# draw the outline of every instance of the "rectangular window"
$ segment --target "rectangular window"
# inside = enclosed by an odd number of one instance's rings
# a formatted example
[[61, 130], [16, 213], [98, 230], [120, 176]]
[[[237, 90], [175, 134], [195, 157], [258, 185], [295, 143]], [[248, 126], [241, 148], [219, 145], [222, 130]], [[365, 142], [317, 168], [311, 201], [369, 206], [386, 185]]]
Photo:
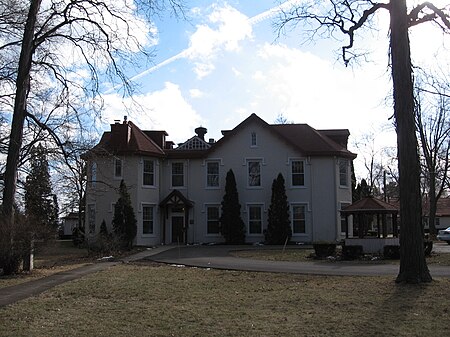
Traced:
[[251, 135], [251, 145], [252, 147], [256, 147], [257, 145], [257, 136], [256, 132], [252, 132]]
[[89, 232], [90, 234], [94, 234], [96, 229], [96, 214], [95, 205], [93, 204], [89, 204], [88, 207], [88, 226]]
[[207, 187], [219, 187], [219, 162], [207, 162]]
[[207, 234], [219, 234], [219, 217], [220, 219], [219, 210], [219, 206], [207, 206]]
[[179, 162], [175, 163], [172, 163], [172, 186], [175, 187], [179, 187], [184, 186], [184, 164]]
[[153, 234], [154, 222], [154, 206], [144, 205], [142, 207], [142, 216], [143, 230], [143, 234]]
[[152, 160], [144, 160], [143, 163], [143, 185], [146, 186], [154, 186], [154, 161]]
[[256, 187], [261, 186], [261, 163], [258, 161], [249, 161], [248, 164], [248, 186], [252, 187]]
[[115, 158], [114, 163], [114, 177], [119, 178], [123, 177], [122, 176], [122, 160], [118, 158]]
[[304, 161], [303, 161], [296, 160], [291, 162], [292, 180], [292, 186], [304, 186], [305, 184], [304, 163]]
[[97, 178], [97, 164], [94, 162], [92, 162], [91, 165], [91, 184], [90, 182], [91, 187], [95, 187]]
[[261, 234], [262, 232], [262, 207], [258, 205], [248, 206], [248, 222], [249, 234]]
[[292, 220], [293, 234], [305, 234], [306, 232], [306, 205], [295, 205], [293, 206], [292, 207]]
[[339, 176], [340, 186], [348, 186], [348, 160], [342, 159], [340, 159], [339, 162]]

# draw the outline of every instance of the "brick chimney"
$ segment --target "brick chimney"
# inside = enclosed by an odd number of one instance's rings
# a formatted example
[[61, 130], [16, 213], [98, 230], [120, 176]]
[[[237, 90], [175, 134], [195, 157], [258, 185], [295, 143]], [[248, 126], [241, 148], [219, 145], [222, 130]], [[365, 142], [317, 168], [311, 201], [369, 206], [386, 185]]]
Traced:
[[115, 151], [126, 150], [131, 137], [131, 126], [127, 119], [125, 115], [122, 125], [119, 120], [115, 120], [115, 124], [111, 124], [111, 145]]

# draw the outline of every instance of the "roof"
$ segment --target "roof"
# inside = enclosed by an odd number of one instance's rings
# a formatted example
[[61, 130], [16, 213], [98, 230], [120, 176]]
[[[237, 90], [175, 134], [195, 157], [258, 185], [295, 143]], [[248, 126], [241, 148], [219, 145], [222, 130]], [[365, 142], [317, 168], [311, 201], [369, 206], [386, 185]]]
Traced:
[[[270, 125], [270, 128], [272, 128], [288, 141], [296, 147], [300, 149], [303, 154], [310, 156], [336, 155], [353, 159], [357, 156], [352, 153], [344, 146], [338, 143], [324, 133], [313, 128], [306, 124], [281, 124], [277, 125]], [[347, 138], [349, 134], [348, 130], [339, 130], [348, 133]]]
[[328, 156], [332, 155], [344, 157], [351, 159], [356, 158], [356, 154], [349, 151], [346, 147], [346, 142], [350, 133], [347, 129], [324, 130], [318, 131], [306, 124], [274, 124], [270, 125], [255, 114], [252, 114], [245, 120], [232, 130], [223, 130], [222, 133], [225, 136], [217, 142], [215, 146], [210, 149], [212, 151], [224, 143], [228, 141], [231, 137], [249, 124], [255, 122], [265, 128], [288, 145], [294, 147], [303, 154], [307, 156]]
[[369, 214], [385, 214], [390, 213], [388, 214], [398, 213], [398, 208], [395, 206], [376, 198], [371, 197], [367, 197], [357, 201], [341, 210], [341, 213], [346, 214], [364, 214], [362, 213]]
[[168, 205], [178, 205], [176, 206], [184, 205], [187, 207], [193, 207], [194, 203], [194, 202], [186, 198], [179, 190], [175, 189], [169, 194], [169, 195], [160, 202], [160, 207], [165, 207]]
[[137, 154], [141, 154], [161, 157], [165, 156], [163, 149], [147, 134], [130, 121], [126, 121], [122, 123], [111, 124], [111, 131], [105, 132], [104, 133], [99, 143], [92, 149], [87, 154], [105, 155], [103, 154], [122, 154], [126, 153]]
[[[436, 216], [439, 217], [450, 217], [450, 197], [447, 197], [443, 198], [439, 198], [437, 202], [436, 209]], [[425, 216], [428, 216], [429, 212], [429, 199], [426, 199], [423, 204], [423, 212]]]
[[180, 159], [193, 158], [203, 158], [215, 151], [250, 124], [255, 123], [266, 129], [273, 135], [289, 146], [300, 152], [303, 156], [337, 156], [352, 159], [356, 158], [356, 154], [349, 151], [346, 147], [349, 134], [348, 129], [316, 130], [306, 124], [268, 124], [255, 114], [251, 115], [232, 130], [222, 131], [223, 137], [215, 143], [209, 143], [195, 135], [177, 148], [173, 149], [165, 147], [167, 133], [163, 131], [143, 131], [130, 121], [119, 123], [111, 124], [111, 131], [105, 132], [100, 141], [87, 155], [92, 154], [103, 155], [137, 154]]
[[78, 220], [79, 216], [78, 212], [70, 212], [69, 214], [62, 218], [68, 220], [68, 219], [72, 219], [76, 220], [74, 219]]

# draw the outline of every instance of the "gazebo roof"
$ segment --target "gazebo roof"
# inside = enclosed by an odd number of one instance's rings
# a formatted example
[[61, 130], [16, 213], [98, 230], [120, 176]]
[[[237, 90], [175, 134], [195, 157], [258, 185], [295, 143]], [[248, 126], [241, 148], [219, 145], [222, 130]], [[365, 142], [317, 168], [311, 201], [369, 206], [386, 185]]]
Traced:
[[366, 197], [342, 209], [340, 213], [345, 214], [395, 214], [399, 211], [397, 207], [381, 200], [371, 197]]

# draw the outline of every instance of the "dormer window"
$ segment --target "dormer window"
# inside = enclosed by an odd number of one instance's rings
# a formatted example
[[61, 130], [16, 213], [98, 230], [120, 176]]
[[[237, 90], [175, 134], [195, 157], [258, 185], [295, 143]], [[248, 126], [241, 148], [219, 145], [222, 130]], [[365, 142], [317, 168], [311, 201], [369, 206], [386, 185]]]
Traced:
[[252, 132], [251, 135], [251, 145], [252, 147], [256, 147], [257, 145], [257, 136], [256, 132]]

